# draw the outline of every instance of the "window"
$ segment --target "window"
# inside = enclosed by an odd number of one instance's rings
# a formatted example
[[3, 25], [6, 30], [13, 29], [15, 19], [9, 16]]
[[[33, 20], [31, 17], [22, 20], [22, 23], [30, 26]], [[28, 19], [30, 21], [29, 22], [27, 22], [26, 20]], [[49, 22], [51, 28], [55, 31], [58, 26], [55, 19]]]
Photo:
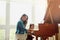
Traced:
[[28, 0], [30, 1], [26, 0], [21, 0], [18, 2], [19, 1], [13, 0], [11, 1], [15, 1], [17, 2], [10, 2], [10, 24], [12, 25], [16, 25], [17, 22], [20, 18], [22, 14], [27, 14], [29, 17], [29, 21], [28, 19], [29, 23], [32, 23], [32, 21], [33, 23], [32, 18], [34, 14], [34, 19], [33, 17], [34, 21], [35, 24], [36, 22], [36, 24], [44, 22], [43, 18], [44, 19], [45, 12], [46, 14], [47, 4], [47, 0], [41, 0], [43, 1], [39, 0], [34, 0], [34, 10], [35, 8], [34, 13], [32, 13], [32, 1]]
[[15, 29], [10, 29], [10, 40], [15, 40]]
[[1, 29], [0, 30], [0, 40], [5, 40], [5, 30]]
[[0, 1], [0, 25], [5, 25], [6, 23], [6, 2], [4, 1]]

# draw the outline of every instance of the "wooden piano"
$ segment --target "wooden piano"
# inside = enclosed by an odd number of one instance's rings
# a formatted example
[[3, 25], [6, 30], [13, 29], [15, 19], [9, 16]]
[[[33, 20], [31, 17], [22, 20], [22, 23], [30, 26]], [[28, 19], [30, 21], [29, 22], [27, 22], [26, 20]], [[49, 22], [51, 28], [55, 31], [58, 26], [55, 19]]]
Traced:
[[36, 36], [36, 40], [38, 40], [38, 37], [41, 37], [41, 40], [46, 40], [47, 38], [52, 36], [58, 33], [58, 25], [56, 24], [39, 24], [38, 28], [39, 26], [39, 31], [34, 31], [34, 35]]

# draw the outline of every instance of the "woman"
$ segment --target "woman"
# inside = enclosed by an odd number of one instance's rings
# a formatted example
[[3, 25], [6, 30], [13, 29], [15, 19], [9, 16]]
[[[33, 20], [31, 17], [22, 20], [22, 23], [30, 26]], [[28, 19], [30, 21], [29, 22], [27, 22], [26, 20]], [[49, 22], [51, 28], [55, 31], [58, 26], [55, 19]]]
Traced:
[[16, 32], [16, 36], [17, 40], [26, 40], [27, 36], [27, 29], [25, 28], [28, 20], [28, 16], [25, 14], [24, 13], [20, 19], [20, 21], [18, 21], [17, 26]]

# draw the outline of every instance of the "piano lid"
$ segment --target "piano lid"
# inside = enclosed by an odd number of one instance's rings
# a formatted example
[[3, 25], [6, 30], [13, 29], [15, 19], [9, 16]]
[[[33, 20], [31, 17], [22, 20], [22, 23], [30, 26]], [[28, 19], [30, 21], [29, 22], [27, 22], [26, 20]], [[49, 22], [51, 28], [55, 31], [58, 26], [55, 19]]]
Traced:
[[45, 23], [60, 23], [60, 0], [48, 0], [48, 7], [46, 13], [44, 20], [45, 20]]

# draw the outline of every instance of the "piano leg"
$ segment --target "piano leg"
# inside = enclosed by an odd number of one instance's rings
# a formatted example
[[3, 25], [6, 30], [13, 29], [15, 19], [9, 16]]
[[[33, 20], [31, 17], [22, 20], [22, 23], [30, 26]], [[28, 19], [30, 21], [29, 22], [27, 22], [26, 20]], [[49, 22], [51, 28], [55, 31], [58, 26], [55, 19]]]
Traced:
[[41, 37], [41, 40], [46, 40], [46, 38], [45, 37]]
[[38, 37], [36, 37], [36, 40], [38, 40]]
[[58, 40], [58, 33], [55, 34], [55, 39]]
[[49, 40], [49, 38], [45, 39], [48, 40]]

